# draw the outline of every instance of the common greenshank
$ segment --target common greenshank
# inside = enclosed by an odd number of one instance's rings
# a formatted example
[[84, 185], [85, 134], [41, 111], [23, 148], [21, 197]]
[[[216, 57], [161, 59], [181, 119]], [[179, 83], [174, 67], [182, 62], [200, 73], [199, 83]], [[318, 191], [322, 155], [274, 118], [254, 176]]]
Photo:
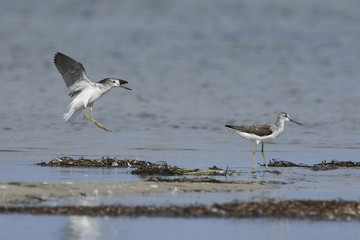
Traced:
[[257, 124], [249, 126], [240, 126], [226, 125], [224, 126], [233, 131], [242, 137], [248, 140], [255, 141], [256, 143], [255, 147], [253, 151], [253, 169], [255, 172], [255, 152], [258, 144], [262, 142], [262, 147], [261, 151], [265, 164], [267, 170], [268, 166], [265, 158], [264, 151], [264, 143], [266, 143], [276, 139], [284, 130], [284, 124], [286, 121], [290, 121], [300, 125], [302, 124], [291, 119], [289, 115], [285, 112], [281, 112], [278, 116], [276, 122], [273, 124]]

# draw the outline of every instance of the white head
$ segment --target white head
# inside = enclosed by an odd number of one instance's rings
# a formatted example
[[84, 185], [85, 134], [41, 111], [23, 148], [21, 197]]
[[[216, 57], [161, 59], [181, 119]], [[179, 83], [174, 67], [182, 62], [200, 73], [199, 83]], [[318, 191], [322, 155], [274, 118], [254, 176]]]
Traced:
[[302, 124], [291, 119], [289, 115], [287, 113], [283, 112], [279, 113], [279, 114], [277, 122], [281, 122], [290, 121], [297, 124], [302, 125]]
[[112, 87], [121, 87], [128, 90], [133, 90], [124, 86], [124, 85], [128, 83], [127, 81], [121, 79], [113, 78], [106, 78], [106, 79], [99, 81], [99, 83], [106, 84], [106, 85], [110, 85]]

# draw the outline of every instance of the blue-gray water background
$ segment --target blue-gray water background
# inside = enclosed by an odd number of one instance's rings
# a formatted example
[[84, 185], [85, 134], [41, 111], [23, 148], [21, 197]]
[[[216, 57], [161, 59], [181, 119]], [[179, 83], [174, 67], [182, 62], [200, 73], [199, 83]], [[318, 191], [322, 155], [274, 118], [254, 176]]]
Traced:
[[[172, 165], [189, 168], [226, 167], [241, 171], [250, 170], [252, 163], [251, 153], [254, 144], [243, 139], [224, 128], [224, 124], [249, 124], [263, 122], [274, 122], [278, 113], [284, 110], [305, 126], [287, 123], [283, 134], [273, 143], [264, 145], [267, 159], [276, 158], [300, 163], [315, 164], [327, 159], [359, 161], [360, 131], [360, 61], [360, 2], [349, 0], [342, 1], [250, 0], [192, 0], [174, 1], [156, 0], [116, 1], [52, 1], [38, 0], [0, 1], [0, 181], [138, 181], [138, 177], [132, 176], [124, 170], [55, 169], [36, 167], [34, 163], [51, 160], [63, 155], [94, 157], [108, 156], [121, 158], [130, 157], [148, 161], [165, 161]], [[63, 80], [53, 64], [53, 54], [58, 51], [64, 53], [83, 63], [91, 80], [98, 81], [107, 77], [117, 77], [127, 80], [132, 92], [115, 88], [95, 103], [93, 117], [113, 131], [109, 134], [79, 116], [72, 125], [65, 124], [61, 118], [70, 101]], [[310, 185], [317, 182], [316, 177], [325, 175], [324, 185], [333, 191], [327, 196], [331, 198], [359, 199], [360, 194], [352, 190], [359, 186], [360, 174], [356, 171], [337, 172], [316, 174], [300, 170], [301, 179], [311, 178]], [[314, 195], [282, 192], [282, 196], [306, 198]], [[261, 155], [257, 153], [257, 162], [262, 163]]]

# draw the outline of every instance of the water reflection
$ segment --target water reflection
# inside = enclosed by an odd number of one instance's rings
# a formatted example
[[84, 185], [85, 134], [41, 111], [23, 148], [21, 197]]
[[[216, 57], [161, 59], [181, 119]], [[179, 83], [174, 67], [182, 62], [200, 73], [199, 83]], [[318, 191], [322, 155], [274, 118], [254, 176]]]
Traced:
[[66, 224], [63, 229], [63, 239], [66, 240], [93, 240], [100, 239], [102, 230], [101, 227], [101, 221], [100, 221], [96, 218], [89, 217], [85, 216], [70, 216]]

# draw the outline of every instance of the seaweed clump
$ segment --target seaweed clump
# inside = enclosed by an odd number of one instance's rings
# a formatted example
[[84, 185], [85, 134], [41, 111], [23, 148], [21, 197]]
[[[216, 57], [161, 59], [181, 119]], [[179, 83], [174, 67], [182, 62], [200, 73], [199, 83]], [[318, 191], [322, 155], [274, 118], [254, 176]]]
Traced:
[[302, 164], [298, 164], [288, 161], [273, 159], [269, 162], [268, 166], [275, 167], [309, 167], [308, 165]]
[[58, 159], [54, 159], [47, 163], [41, 162], [36, 164], [40, 166], [63, 167], [96, 167], [101, 168], [109, 167], [107, 168], [114, 167], [124, 168], [126, 167], [137, 168], [131, 172], [131, 174], [140, 175], [166, 175], [170, 176], [177, 175], [224, 175], [222, 176], [230, 175], [235, 172], [228, 169], [224, 170], [214, 166], [208, 169], [209, 170], [191, 169], [191, 170], [168, 165], [167, 163], [163, 161], [154, 163], [144, 161], [140, 161], [137, 159], [118, 159], [114, 158], [104, 157], [100, 159], [96, 159], [92, 160], [81, 157], [79, 159], [75, 159], [71, 157], [65, 156]]
[[[279, 160], [275, 159], [271, 159], [268, 165], [270, 167], [295, 167], [308, 168], [315, 171], [320, 171], [333, 170], [339, 168], [353, 168], [360, 167], [360, 162], [345, 161], [341, 161], [333, 160], [329, 162], [328, 163], [325, 159], [320, 163], [312, 165], [303, 164], [303, 163], [298, 164], [288, 161]], [[261, 164], [262, 167], [265, 164]]]
[[341, 161], [333, 160], [330, 162], [325, 161], [327, 160], [323, 160], [319, 165], [326, 167], [342, 167], [349, 168], [356, 167], [360, 167], [360, 162], [345, 161]]
[[51, 160], [49, 163], [43, 162], [42, 162], [36, 164], [41, 166], [62, 167], [123, 167], [121, 168], [128, 167], [141, 167], [147, 165], [148, 163], [144, 161], [140, 161], [137, 159], [118, 159], [114, 158], [104, 157], [100, 159], [93, 159], [95, 160], [87, 159], [80, 157], [79, 159], [75, 159], [71, 157], [65, 156], [58, 159]]
[[216, 167], [214, 166], [208, 169], [209, 170], [191, 169], [179, 168], [175, 166], [171, 166], [169, 165], [165, 162], [160, 162], [156, 163], [150, 163], [144, 166], [139, 167], [131, 172], [131, 174], [144, 175], [165, 175], [169, 176], [178, 175], [230, 175], [235, 171], [229, 171], [228, 169], [224, 170]]

